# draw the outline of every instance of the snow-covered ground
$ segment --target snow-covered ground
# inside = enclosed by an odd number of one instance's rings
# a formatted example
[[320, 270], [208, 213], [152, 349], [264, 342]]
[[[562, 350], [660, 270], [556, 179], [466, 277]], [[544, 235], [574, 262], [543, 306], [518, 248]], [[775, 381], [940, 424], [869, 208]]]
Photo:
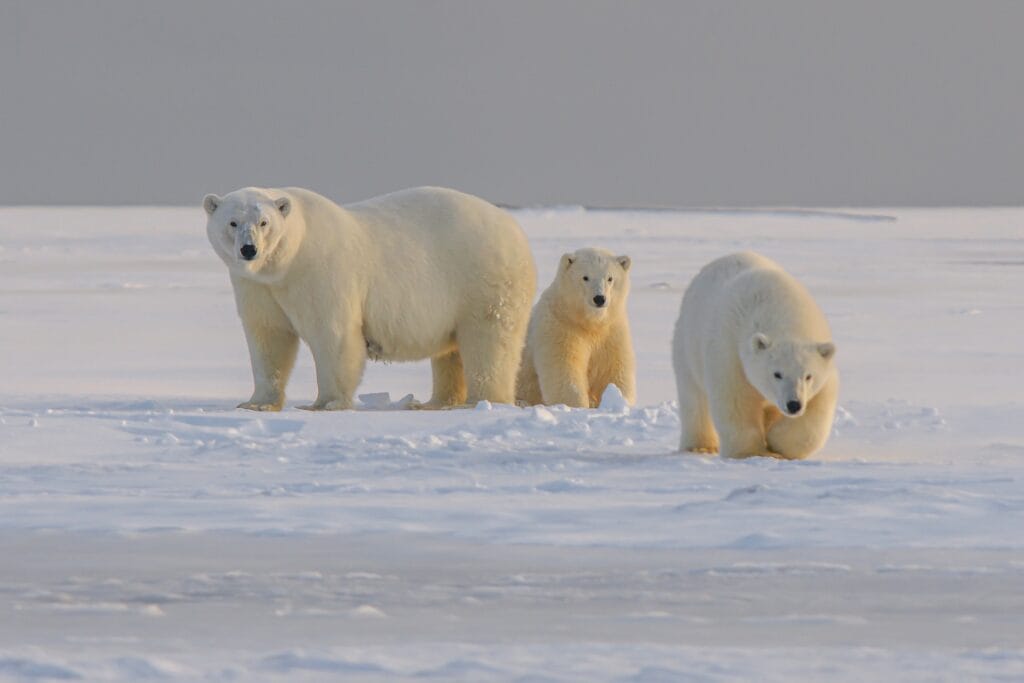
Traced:
[[[489, 406], [440, 413], [382, 409], [381, 396], [367, 396], [364, 411], [322, 414], [295, 410], [315, 394], [310, 356], [302, 352], [283, 413], [257, 414], [232, 409], [251, 392], [248, 358], [225, 271], [207, 244], [199, 208], [0, 208], [0, 679], [403, 680], [945, 680], [1024, 679], [1024, 210], [968, 210], [611, 212], [567, 209], [520, 210], [546, 287], [561, 252], [596, 244], [633, 256], [631, 318], [638, 354], [639, 407], [629, 411]], [[776, 259], [807, 284], [832, 321], [844, 384], [835, 433], [823, 452], [809, 462], [723, 461], [674, 453], [679, 433], [668, 345], [683, 288], [703, 263], [725, 253], [750, 247]], [[360, 393], [429, 396], [429, 366], [370, 365]]]

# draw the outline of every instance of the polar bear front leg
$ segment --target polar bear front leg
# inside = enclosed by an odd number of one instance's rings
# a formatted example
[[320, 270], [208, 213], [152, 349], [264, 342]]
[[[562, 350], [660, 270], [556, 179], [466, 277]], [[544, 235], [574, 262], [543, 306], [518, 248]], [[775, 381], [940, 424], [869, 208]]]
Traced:
[[254, 392], [249, 400], [239, 404], [238, 408], [260, 411], [280, 411], [285, 401], [285, 389], [296, 359], [299, 339], [290, 322], [265, 286], [238, 278], [233, 281], [236, 303], [248, 346], [254, 383]]
[[557, 337], [553, 339], [539, 339], [534, 355], [534, 359], [544, 405], [553, 405], [562, 404], [572, 407], [590, 408], [588, 372], [590, 357], [589, 349], [577, 340], [570, 337]]
[[359, 328], [350, 326], [340, 335], [310, 343], [316, 369], [318, 388], [318, 396], [314, 404], [299, 407], [306, 410], [347, 410], [353, 408], [353, 396], [361, 380], [367, 358], [365, 340]]
[[431, 400], [421, 407], [427, 409], [441, 409], [465, 404], [467, 399], [467, 387], [461, 358], [458, 349], [431, 359], [433, 384]]
[[615, 384], [629, 405], [636, 405], [636, 388], [635, 355], [628, 327], [624, 325], [616, 325], [606, 338], [600, 349], [596, 350], [591, 360], [591, 377], [601, 377], [596, 386], [591, 386], [591, 402], [595, 407], [599, 405], [603, 393], [608, 384]]
[[709, 389], [708, 395], [711, 417], [720, 441], [720, 456], [726, 458], [744, 458], [756, 456], [780, 457], [768, 448], [764, 425], [763, 397], [747, 383], [744, 376], [711, 375], [716, 385]]
[[290, 329], [262, 326], [242, 325], [245, 329], [254, 380], [254, 392], [249, 400], [238, 405], [238, 408], [260, 411], [280, 411], [285, 400], [285, 388], [295, 362], [299, 343], [299, 337]]
[[825, 445], [831, 431], [838, 394], [838, 378], [833, 376], [809, 402], [803, 414], [798, 417], [780, 417], [768, 428], [767, 441], [770, 450], [787, 459], [805, 459]]

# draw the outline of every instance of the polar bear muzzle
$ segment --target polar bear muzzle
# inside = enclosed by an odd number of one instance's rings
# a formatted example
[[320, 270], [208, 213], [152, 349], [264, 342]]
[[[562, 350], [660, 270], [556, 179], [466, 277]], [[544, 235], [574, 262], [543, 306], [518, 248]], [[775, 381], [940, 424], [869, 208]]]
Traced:
[[257, 254], [257, 249], [254, 245], [250, 244], [245, 244], [241, 247], [240, 251], [241, 257], [247, 261], [254, 260]]

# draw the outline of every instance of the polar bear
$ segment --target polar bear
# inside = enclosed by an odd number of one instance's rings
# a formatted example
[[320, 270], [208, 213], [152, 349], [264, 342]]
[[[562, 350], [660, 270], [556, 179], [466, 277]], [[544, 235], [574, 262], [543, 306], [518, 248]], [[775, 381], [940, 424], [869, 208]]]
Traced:
[[719, 452], [726, 457], [768, 456], [787, 459], [804, 459], [822, 447], [829, 435], [835, 411], [839, 382], [834, 356], [836, 350], [826, 318], [806, 289], [773, 261], [755, 253], [747, 252], [722, 257], [705, 266], [690, 284], [684, 296], [673, 336], [673, 360], [677, 384], [682, 431], [680, 451]]
[[427, 407], [444, 407], [482, 400], [512, 404], [515, 379], [536, 286], [535, 266], [525, 235], [510, 214], [478, 198], [449, 189], [425, 187], [401, 191], [342, 207], [322, 196], [302, 188], [249, 188], [220, 197], [212, 194], [204, 197], [209, 241], [228, 268], [249, 349], [255, 386], [252, 397], [238, 407], [256, 410], [280, 410], [300, 339], [309, 345], [315, 364], [319, 395], [307, 410], [350, 409], [368, 357], [376, 360], [403, 361], [431, 358], [434, 391]]
[[626, 309], [631, 258], [602, 249], [587, 248], [562, 256], [553, 282], [542, 294], [531, 315], [523, 358], [517, 380], [517, 400], [529, 404], [563, 404], [573, 407], [597, 407], [607, 384], [615, 383], [631, 406], [635, 401], [635, 361]]

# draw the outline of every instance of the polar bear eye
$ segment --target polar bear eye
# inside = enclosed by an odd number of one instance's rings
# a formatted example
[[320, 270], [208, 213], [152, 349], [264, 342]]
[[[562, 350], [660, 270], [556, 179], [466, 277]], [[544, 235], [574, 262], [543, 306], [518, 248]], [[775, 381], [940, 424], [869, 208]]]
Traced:
[[607, 280], [607, 282], [611, 283], [613, 280], [613, 278], [612, 277], [608, 277]]
[[267, 222], [266, 220], [262, 220], [260, 223], [261, 228], [262, 227], [266, 227], [267, 226]]
[[230, 224], [231, 227], [237, 227], [237, 222], [235, 221], [231, 221]]
[[589, 281], [589, 277], [587, 276], [583, 276], [583, 281]]
[[773, 376], [774, 376], [775, 379], [780, 380], [782, 379], [782, 374], [779, 372], [774, 372]]
[[809, 374], [805, 376], [805, 381], [809, 382], [812, 380], [812, 376], [813, 375]]

